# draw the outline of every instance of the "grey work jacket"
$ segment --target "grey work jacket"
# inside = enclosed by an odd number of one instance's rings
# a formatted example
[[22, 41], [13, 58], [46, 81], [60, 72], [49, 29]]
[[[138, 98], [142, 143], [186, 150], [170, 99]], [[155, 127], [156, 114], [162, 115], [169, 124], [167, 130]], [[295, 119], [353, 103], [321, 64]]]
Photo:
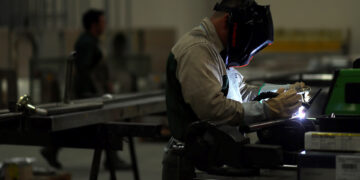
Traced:
[[[180, 39], [172, 49], [168, 62], [167, 71], [167, 103], [170, 131], [177, 131], [180, 126], [186, 127], [186, 125], [178, 125], [179, 121], [186, 121], [191, 122], [196, 120], [209, 121], [215, 124], [226, 124], [239, 126], [263, 121], [268, 118], [267, 107], [266, 103], [250, 101], [258, 95], [260, 87], [252, 86], [246, 84], [244, 78], [236, 69], [232, 68], [227, 69], [220, 53], [224, 48], [211, 21], [206, 17], [197, 28], [196, 27], [182, 37]], [[228, 87], [224, 94], [224, 88], [228, 82]], [[178, 86], [179, 90], [174, 90], [174, 86]], [[192, 111], [190, 114], [186, 111]], [[178, 135], [176, 139], [182, 136]], [[186, 116], [187, 113], [192, 115]]]

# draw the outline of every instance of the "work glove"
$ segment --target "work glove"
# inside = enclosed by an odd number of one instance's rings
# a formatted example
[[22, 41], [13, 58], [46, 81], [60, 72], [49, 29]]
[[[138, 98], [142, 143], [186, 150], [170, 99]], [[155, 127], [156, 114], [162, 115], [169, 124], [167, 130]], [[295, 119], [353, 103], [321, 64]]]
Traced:
[[294, 89], [298, 92], [301, 92], [305, 90], [303, 89], [309, 89], [310, 87], [304, 84], [306, 83], [302, 82], [297, 82], [295, 83], [290, 85], [289, 89]]
[[297, 82], [295, 83], [290, 85], [289, 89], [295, 89], [298, 93], [302, 95], [302, 102], [307, 102], [310, 98], [309, 93], [311, 89], [309, 86], [305, 85], [305, 83], [303, 82]]
[[275, 97], [270, 99], [265, 102], [268, 108], [268, 114], [270, 119], [286, 118], [290, 118], [294, 112], [295, 113], [298, 110], [301, 105], [301, 95], [298, 95], [295, 89], [291, 89], [285, 92], [284, 88], [280, 88], [277, 92], [279, 95]]

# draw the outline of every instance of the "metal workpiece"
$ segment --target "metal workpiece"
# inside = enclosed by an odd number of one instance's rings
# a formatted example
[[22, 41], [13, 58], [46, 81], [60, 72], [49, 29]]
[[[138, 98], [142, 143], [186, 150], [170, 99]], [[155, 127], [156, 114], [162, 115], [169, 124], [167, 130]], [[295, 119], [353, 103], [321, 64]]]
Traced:
[[292, 83], [298, 82], [301, 81], [306, 82], [306, 85], [312, 86], [325, 87], [330, 85], [333, 78], [333, 74], [327, 73], [310, 72], [304, 71], [297, 71], [290, 73], [271, 73], [273, 74], [268, 76], [262, 77], [264, 76], [258, 77], [253, 77], [255, 78], [249, 77], [246, 81], [250, 83], [257, 82], [264, 82], [276, 84], [281, 84], [285, 82]]
[[240, 129], [243, 130], [243, 131], [248, 133], [250, 132], [254, 132], [258, 131], [262, 129], [270, 128], [276, 126], [281, 125], [286, 123], [286, 121], [291, 121], [288, 119], [278, 119], [280, 120], [268, 121], [260, 123], [252, 124], [247, 127], [243, 128], [245, 129]]
[[[3, 127], [7, 127], [9, 121], [11, 121], [12, 126], [7, 129], [10, 130], [18, 130], [20, 126], [24, 131], [30, 131], [53, 132], [86, 126], [108, 122], [121, 121], [128, 119], [154, 114], [166, 112], [165, 96], [164, 91], [153, 91], [155, 92], [141, 93], [136, 93], [120, 95], [114, 95], [110, 98], [106, 98], [102, 97], [78, 100], [71, 101], [71, 104], [59, 103], [44, 104], [35, 106], [30, 104], [30, 97], [26, 96], [23, 96], [16, 105], [16, 109], [11, 112], [8, 110], [1, 110], [0, 117], [0, 123], [4, 121]], [[40, 108], [45, 113], [37, 113]]]
[[[139, 117], [152, 114], [166, 112], [165, 96], [163, 92], [152, 92], [148, 93], [131, 94], [122, 96], [114, 96], [114, 99], [109, 100], [105, 100], [103, 106], [89, 110], [85, 110], [79, 111], [79, 107], [73, 107], [72, 109], [73, 104], [70, 104], [68, 108], [74, 112], [51, 115], [48, 116], [34, 115], [27, 118], [27, 125], [28, 129], [37, 130], [54, 131], [58, 131], [90, 125], [114, 121], [120, 121], [125, 119]], [[91, 98], [93, 99], [86, 100], [74, 101], [74, 104], [83, 104], [90, 103], [97, 98]], [[54, 111], [58, 110], [55, 107], [53, 110]]]
[[83, 111], [96, 109], [100, 109], [103, 107], [103, 103], [99, 101], [100, 102], [93, 102], [73, 103], [68, 103], [70, 104], [63, 103], [59, 103], [45, 104], [37, 106], [39, 108], [46, 109], [47, 114], [36, 114], [38, 115], [49, 116], [63, 114], [75, 112], [79, 112]]
[[[136, 93], [118, 94], [105, 94], [102, 96], [94, 99], [100, 100], [105, 104], [110, 104], [120, 102], [124, 102], [124, 101], [141, 99], [146, 98], [158, 96], [162, 96], [161, 95], [165, 96], [165, 91], [163, 90], [153, 90], [155, 91], [145, 92]], [[74, 102], [81, 102], [85, 100], [83, 100], [78, 100]]]

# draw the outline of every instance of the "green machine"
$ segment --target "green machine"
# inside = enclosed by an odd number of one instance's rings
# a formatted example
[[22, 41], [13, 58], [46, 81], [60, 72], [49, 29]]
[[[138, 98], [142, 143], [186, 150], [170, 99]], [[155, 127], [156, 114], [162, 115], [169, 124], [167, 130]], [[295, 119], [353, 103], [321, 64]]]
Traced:
[[325, 110], [325, 114], [327, 115], [336, 114], [334, 115], [356, 116], [360, 116], [360, 69], [343, 69], [336, 72], [330, 89], [328, 100]]

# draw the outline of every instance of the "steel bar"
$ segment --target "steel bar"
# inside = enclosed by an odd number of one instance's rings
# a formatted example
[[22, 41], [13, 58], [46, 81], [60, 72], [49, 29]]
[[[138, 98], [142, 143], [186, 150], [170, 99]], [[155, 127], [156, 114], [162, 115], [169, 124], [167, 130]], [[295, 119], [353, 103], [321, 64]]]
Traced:
[[90, 125], [108, 122], [116, 120], [122, 120], [128, 118], [132, 118], [157, 113], [166, 112], [165, 97], [162, 93], [161, 95], [153, 95], [146, 97], [145, 95], [141, 98], [134, 97], [127, 100], [121, 101], [121, 98], [117, 100], [113, 100], [113, 103], [109, 103], [105, 104], [102, 108], [98, 109], [89, 110], [78, 112], [68, 113], [50, 116], [32, 116], [27, 119], [28, 125], [33, 129], [41, 128], [38, 130], [45, 129], [51, 131], [58, 131]]

